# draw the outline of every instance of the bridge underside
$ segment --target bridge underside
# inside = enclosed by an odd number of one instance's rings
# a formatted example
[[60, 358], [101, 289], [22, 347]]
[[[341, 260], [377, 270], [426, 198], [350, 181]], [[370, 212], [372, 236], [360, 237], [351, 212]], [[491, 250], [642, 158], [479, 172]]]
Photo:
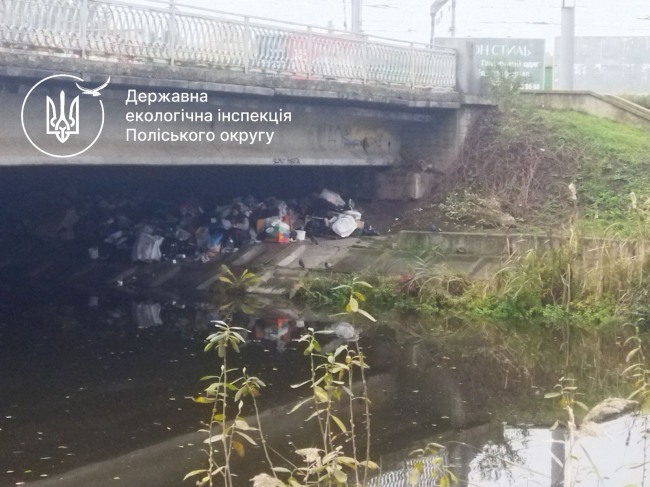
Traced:
[[[414, 164], [444, 172], [454, 161], [475, 109], [481, 107], [480, 100], [471, 105], [458, 93], [445, 91], [417, 90], [384, 86], [273, 77], [221, 70], [111, 63], [53, 57], [0, 53], [0, 113], [7, 115], [0, 119], [0, 139], [3, 143], [0, 165], [49, 165], [53, 164], [90, 165], [289, 165], [312, 166], [409, 166]], [[54, 159], [38, 151], [25, 139], [20, 120], [20, 111], [26, 92], [40, 79], [59, 73], [72, 74], [83, 79], [86, 85], [95, 86], [111, 78], [110, 85], [101, 92], [106, 117], [102, 134], [90, 150], [73, 158]], [[183, 103], [125, 104], [130, 90], [151, 93], [207, 93], [207, 103]], [[158, 112], [177, 111], [212, 112], [212, 122], [127, 122], [128, 112], [150, 112], [153, 119]], [[127, 140], [127, 129], [145, 133], [195, 131], [214, 132], [215, 141], [191, 141]], [[279, 112], [291, 112], [291, 121], [280, 123], [219, 121], [219, 114], [238, 112]], [[221, 140], [221, 133], [273, 133], [270, 144], [267, 136], [253, 143]], [[59, 143], [43, 129], [35, 143], [48, 148]], [[45, 106], [42, 113], [25, 114], [26, 124], [45, 125]], [[73, 83], [62, 82], [59, 87], [68, 93], [70, 99], [79, 94]], [[86, 115], [85, 123], [101, 123], [91, 115]], [[53, 99], [58, 96], [58, 86], [49, 94]], [[92, 140], [77, 140], [81, 147]]]

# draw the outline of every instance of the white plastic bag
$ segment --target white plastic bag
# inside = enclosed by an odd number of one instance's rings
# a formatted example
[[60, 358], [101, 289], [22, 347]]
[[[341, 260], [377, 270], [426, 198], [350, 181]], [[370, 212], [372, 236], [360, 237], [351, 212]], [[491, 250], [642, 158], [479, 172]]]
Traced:
[[160, 247], [165, 237], [157, 236], [142, 233], [137, 236], [132, 249], [132, 261], [160, 261], [162, 257]]
[[347, 215], [340, 215], [331, 225], [332, 231], [341, 237], [345, 238], [351, 235], [357, 228], [357, 223], [353, 216]]
[[164, 323], [160, 317], [161, 309], [161, 303], [133, 303], [133, 315], [139, 329], [140, 328], [149, 328], [155, 326], [159, 326]]
[[323, 190], [320, 194], [320, 198], [324, 199], [334, 205], [338, 207], [345, 207], [345, 202], [340, 195], [327, 189], [323, 189]]
[[344, 212], [344, 214], [351, 216], [355, 219], [355, 220], [360, 221], [362, 217], [362, 215], [360, 212], [352, 210], [349, 210]]

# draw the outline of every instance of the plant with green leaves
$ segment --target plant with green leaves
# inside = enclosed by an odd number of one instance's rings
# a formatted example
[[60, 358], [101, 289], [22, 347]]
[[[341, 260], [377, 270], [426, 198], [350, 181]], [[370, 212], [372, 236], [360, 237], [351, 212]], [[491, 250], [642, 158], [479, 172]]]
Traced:
[[[307, 344], [304, 354], [310, 358], [311, 379], [291, 387], [296, 388], [310, 384], [311, 396], [296, 405], [289, 414], [294, 413], [307, 403], [312, 403], [316, 411], [307, 420], [316, 418], [319, 424], [323, 448], [300, 449], [295, 452], [303, 458], [304, 465], [297, 466], [290, 463], [291, 469], [273, 464], [270, 453], [272, 449], [267, 443], [263, 433], [257, 398], [265, 384], [260, 378], [250, 375], [244, 367], [241, 377], [232, 378], [237, 369], [228, 369], [228, 353], [230, 349], [238, 353], [245, 340], [241, 333], [243, 329], [231, 326], [222, 321], [216, 321], [217, 331], [206, 338], [205, 353], [215, 348], [221, 363], [221, 375], [205, 377], [201, 380], [217, 380], [209, 385], [201, 396], [194, 398], [194, 402], [212, 405], [209, 429], [203, 430], [207, 435], [208, 468], [196, 470], [187, 474], [185, 479], [201, 475], [198, 485], [213, 486], [215, 477], [222, 476], [224, 487], [232, 487], [231, 457], [233, 452], [243, 457], [246, 443], [257, 446], [254, 436], [258, 436], [272, 475], [261, 473], [252, 479], [256, 486], [297, 487], [327, 483], [365, 485], [369, 469], [377, 469], [378, 465], [370, 460], [370, 406], [365, 371], [368, 367], [358, 343], [353, 351], [348, 345], [339, 346], [335, 352], [324, 354], [316, 336], [330, 334], [332, 331], [316, 331], [312, 328], [298, 341]], [[354, 406], [356, 400], [365, 404], [366, 435], [365, 460], [359, 460]], [[241, 415], [245, 400], [250, 400], [255, 411], [256, 427], [251, 426]], [[343, 396], [347, 397], [347, 410], [350, 416], [348, 424], [343, 420], [339, 409]], [[362, 392], [355, 395], [353, 384], [356, 370], [360, 372]], [[352, 446], [350, 455], [345, 454], [344, 447], [349, 442]], [[288, 474], [286, 484], [278, 474]], [[353, 474], [355, 481], [348, 480]], [[220, 445], [221, 453], [216, 449]]]
[[[574, 398], [582, 393], [577, 392], [576, 379], [562, 376], [554, 387], [554, 391], [545, 394], [544, 399], [550, 399], [559, 398], [561, 407], [566, 413], [567, 417], [566, 421], [562, 421], [558, 420], [551, 426], [550, 430], [554, 430], [561, 426], [566, 428], [568, 439], [568, 449], [564, 459], [553, 458], [560, 464], [565, 474], [565, 485], [572, 485], [571, 481], [572, 469], [572, 462], [575, 458], [573, 452], [576, 441], [576, 423], [574, 406], [577, 406], [586, 412], [590, 409], [583, 403]], [[589, 460], [589, 455], [583, 446], [583, 450]]]
[[644, 351], [644, 345], [640, 333], [638, 322], [636, 325], [627, 324], [634, 327], [634, 334], [625, 341], [624, 346], [631, 345], [633, 348], [626, 354], [626, 363], [631, 364], [622, 372], [623, 376], [629, 376], [634, 382], [634, 391], [628, 398], [629, 400], [636, 399], [641, 405], [642, 411], [646, 412], [650, 411], [650, 373]]
[[417, 455], [417, 459], [410, 468], [408, 481], [410, 486], [415, 486], [421, 481], [425, 468], [425, 462], [432, 466], [431, 476], [439, 487], [449, 487], [458, 483], [458, 479], [451, 469], [451, 466], [446, 464], [447, 451], [446, 447], [437, 443], [428, 443], [424, 448], [411, 451], [409, 455]]
[[581, 395], [581, 393], [577, 392], [578, 387], [575, 384], [576, 380], [573, 378], [562, 377], [554, 387], [554, 391], [545, 394], [544, 399], [560, 398], [560, 406], [567, 412], [567, 421], [563, 422], [558, 420], [551, 429], [556, 429], [560, 424], [572, 431], [576, 429], [576, 424], [574, 410], [574, 406], [577, 406], [586, 412], [590, 410], [585, 404], [575, 399], [576, 395]]
[[[311, 389], [311, 396], [296, 405], [289, 413], [294, 413], [306, 404], [311, 403], [315, 411], [306, 420], [317, 420], [321, 435], [322, 447], [299, 450], [295, 453], [302, 455], [307, 466], [286, 470], [290, 475], [287, 481], [289, 485], [296, 487], [300, 485], [318, 485], [334, 483], [342, 484], [353, 483], [348, 479], [351, 471], [354, 475], [354, 485], [365, 485], [369, 469], [378, 469], [377, 464], [369, 460], [370, 452], [369, 400], [367, 396], [367, 386], [364, 370], [368, 368], [358, 344], [356, 350], [352, 350], [346, 345], [341, 345], [334, 352], [323, 355], [316, 335], [332, 334], [330, 331], [316, 331], [310, 328], [307, 333], [298, 341], [307, 344], [304, 354], [310, 356], [311, 376], [309, 380], [290, 387], [299, 388], [308, 385]], [[354, 409], [353, 404], [356, 400], [365, 403], [366, 433], [366, 445], [365, 460], [359, 461]], [[348, 425], [338, 416], [337, 408], [344, 394], [347, 398], [347, 404], [350, 417]], [[360, 369], [363, 389], [361, 395], [355, 395], [353, 388], [354, 369]], [[351, 456], [346, 455], [340, 440], [344, 443], [351, 442]], [[360, 468], [365, 469], [361, 475]]]
[[340, 290], [349, 291], [349, 298], [346, 307], [346, 313], [340, 313], [339, 315], [354, 313], [359, 314], [376, 323], [376, 319], [366, 311], [360, 308], [359, 302], [363, 302], [367, 299], [360, 291], [361, 288], [368, 288], [372, 289], [373, 286], [367, 282], [362, 280], [358, 277], [354, 277], [350, 283], [351, 284], [344, 284], [334, 287], [331, 291], [336, 291]]
[[[249, 426], [241, 416], [241, 412], [243, 405], [242, 396], [256, 394], [264, 384], [255, 377], [253, 382], [248, 376], [232, 379], [230, 374], [237, 369], [227, 369], [228, 350], [232, 348], [235, 352], [239, 352], [239, 346], [246, 341], [239, 331], [246, 331], [242, 328], [232, 327], [222, 321], [214, 321], [217, 331], [206, 338], [205, 353], [215, 348], [221, 361], [220, 376], [205, 376], [202, 380], [216, 380], [205, 389], [204, 394], [194, 399], [197, 403], [213, 405], [208, 430], [203, 430], [208, 436], [204, 443], [208, 444], [208, 468], [192, 471], [184, 479], [198, 475], [204, 475], [198, 484], [213, 486], [214, 476], [222, 475], [225, 487], [232, 487], [233, 477], [230, 466], [230, 461], [233, 450], [243, 456], [244, 448], [240, 438], [256, 446], [256, 442], [245, 431], [253, 431], [258, 429]], [[237, 409], [237, 413], [229, 425], [228, 406], [231, 401], [235, 403]], [[217, 458], [216, 444], [221, 443], [222, 452], [221, 459]], [[230, 399], [234, 392], [234, 400]]]
[[219, 282], [226, 286], [226, 292], [232, 294], [243, 294], [247, 292], [250, 286], [252, 286], [258, 282], [260, 278], [254, 273], [246, 269], [237, 277], [224, 263], [220, 268]]

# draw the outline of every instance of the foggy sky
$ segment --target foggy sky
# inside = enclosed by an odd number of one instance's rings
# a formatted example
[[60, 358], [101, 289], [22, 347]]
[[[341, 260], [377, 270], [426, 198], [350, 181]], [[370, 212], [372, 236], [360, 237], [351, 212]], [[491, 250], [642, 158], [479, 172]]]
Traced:
[[[559, 0], [457, 0], [457, 37], [527, 37], [547, 39], [547, 51], [551, 51], [553, 38], [560, 33], [560, 13]], [[324, 26], [332, 19], [336, 28], [344, 28], [344, 3], [349, 26], [350, 0], [236, 0], [177, 0], [181, 3], [191, 4], [246, 14]], [[580, 36], [590, 35], [607, 36], [650, 36], [650, 20], [640, 20], [650, 16], [650, 0], [577, 0], [576, 18], [577, 22], [576, 34]], [[429, 11], [432, 0], [364, 0], [364, 30], [369, 34], [426, 43], [429, 39], [430, 25]]]

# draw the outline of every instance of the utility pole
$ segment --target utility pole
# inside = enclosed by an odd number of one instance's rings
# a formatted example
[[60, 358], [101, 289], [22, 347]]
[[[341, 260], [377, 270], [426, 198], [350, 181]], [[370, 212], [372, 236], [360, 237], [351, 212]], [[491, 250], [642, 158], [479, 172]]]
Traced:
[[561, 24], [561, 33], [559, 51], [559, 68], [560, 70], [558, 79], [559, 83], [559, 89], [564, 90], [573, 90], [574, 86], [574, 65], [575, 43], [575, 0], [563, 0]]
[[[430, 37], [430, 45], [433, 46], [434, 44], [436, 31], [435, 27], [437, 15], [442, 9], [450, 0], [434, 0], [431, 6], [430, 11], [431, 20]], [[451, 0], [451, 20], [450, 33], [451, 37], [455, 37], [456, 29], [456, 0]]]
[[352, 0], [351, 17], [351, 30], [353, 34], [362, 34], [362, 0]]
[[455, 37], [456, 29], [456, 0], [451, 0], [451, 22], [450, 33], [451, 37]]

